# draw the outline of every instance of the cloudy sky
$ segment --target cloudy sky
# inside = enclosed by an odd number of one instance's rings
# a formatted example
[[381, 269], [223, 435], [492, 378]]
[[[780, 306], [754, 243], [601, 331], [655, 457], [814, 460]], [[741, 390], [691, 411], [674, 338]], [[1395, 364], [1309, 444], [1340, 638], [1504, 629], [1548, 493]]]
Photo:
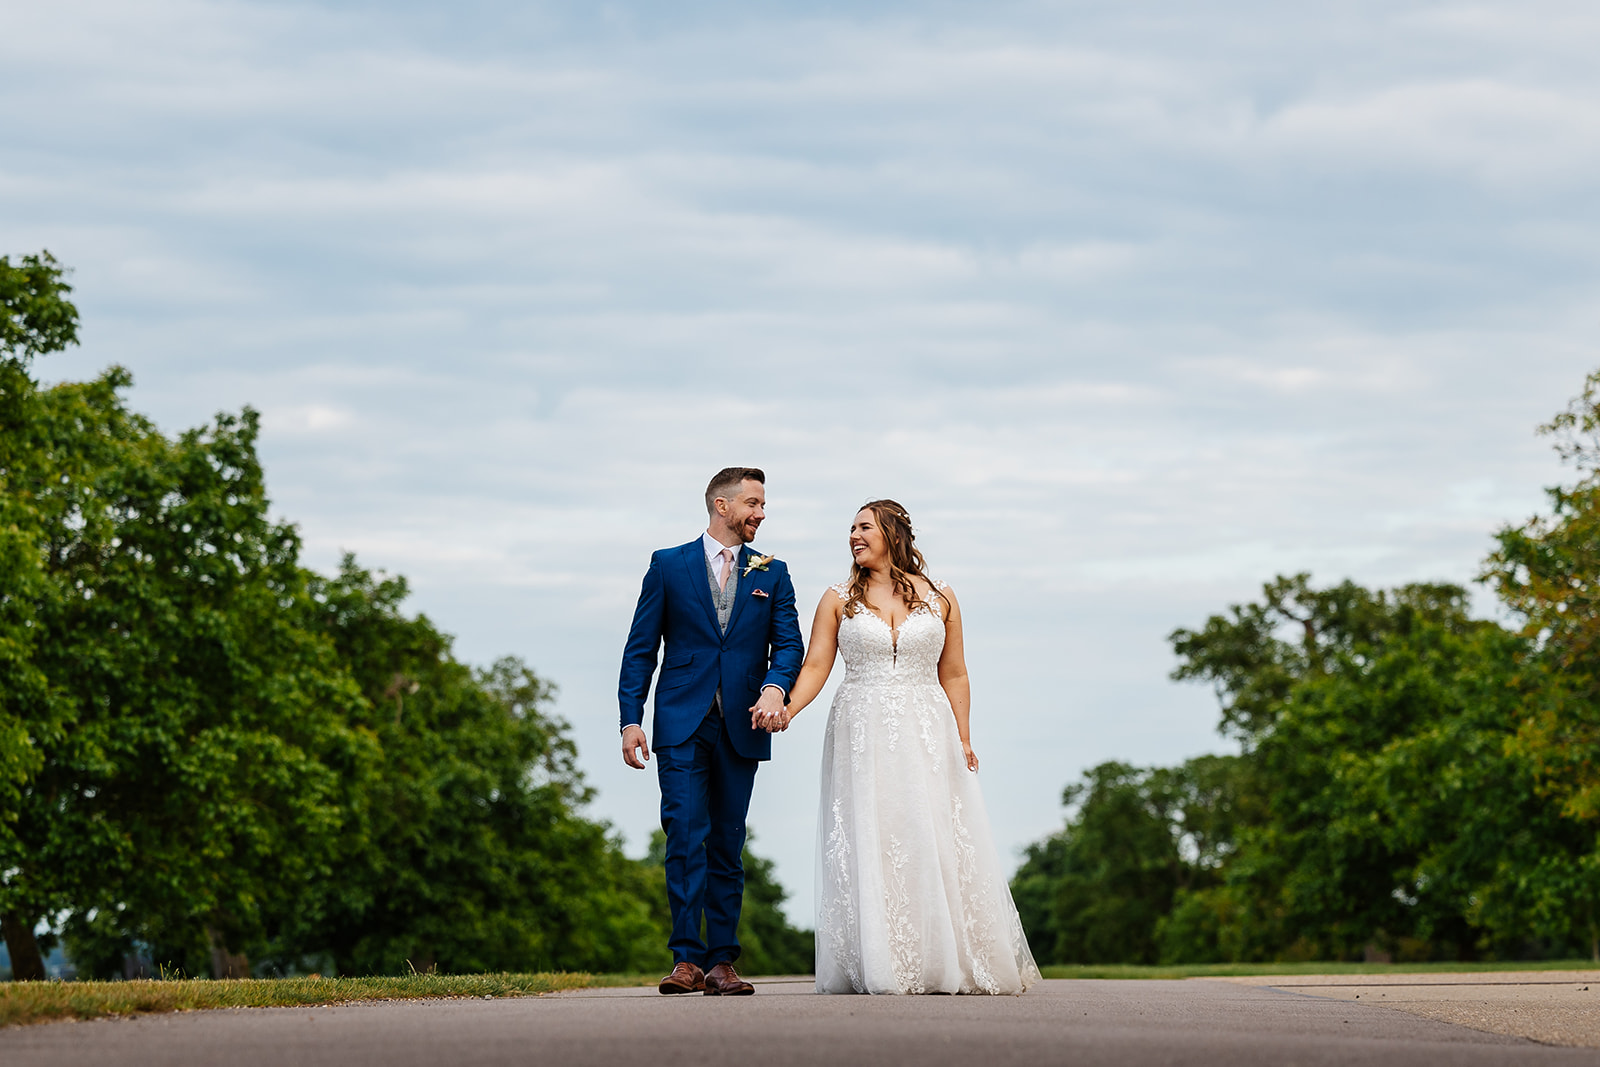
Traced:
[[[136, 374], [133, 402], [172, 431], [253, 404], [277, 512], [299, 524], [312, 565], [331, 568], [343, 549], [413, 580], [415, 600], [475, 663], [516, 652], [558, 684], [603, 815], [641, 852], [655, 817], [655, 778], [622, 768], [616, 746], [616, 662], [649, 551], [698, 534], [704, 481], [727, 463], [766, 467], [771, 510], [758, 546], [791, 561], [804, 614], [848, 566], [844, 530], [860, 501], [887, 494], [909, 506], [933, 569], [963, 596], [975, 693], [974, 736], [998, 839], [1013, 851], [1061, 824], [1061, 787], [1103, 759], [1166, 763], [1220, 747], [1210, 693], [1172, 684], [1166, 634], [1249, 596], [1276, 573], [1309, 570], [1321, 581], [1470, 580], [1496, 526], [1529, 515], [1563, 470], [1534, 433], [1592, 370], [1600, 268], [1600, 12], [1585, 2], [1087, 3], [260, 3], [181, 0], [0, 1], [0, 253], [48, 249], [75, 269], [83, 347], [40, 364], [47, 377], [80, 378], [119, 362]], [[822, 704], [785, 735], [759, 781], [750, 821], [808, 923]]]

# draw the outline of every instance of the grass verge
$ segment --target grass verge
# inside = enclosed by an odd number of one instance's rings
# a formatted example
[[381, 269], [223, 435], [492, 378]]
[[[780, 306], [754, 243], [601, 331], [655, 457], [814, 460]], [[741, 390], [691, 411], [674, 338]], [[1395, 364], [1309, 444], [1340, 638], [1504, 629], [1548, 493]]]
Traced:
[[80, 1019], [217, 1008], [303, 1006], [400, 999], [518, 997], [576, 988], [654, 984], [656, 977], [573, 973], [446, 975], [429, 974], [400, 977], [325, 978], [307, 977], [285, 979], [88, 981], [7, 983], [0, 987], [0, 1027], [70, 1019]]
[[1443, 962], [1385, 964], [1352, 962], [1236, 963], [1180, 965], [1054, 965], [1040, 968], [1045, 978], [1059, 979], [1168, 979], [1270, 975], [1412, 974], [1429, 973], [1461, 973], [1506, 971], [1591, 970], [1600, 971], [1600, 966], [1591, 960], [1549, 960], [1541, 961]]

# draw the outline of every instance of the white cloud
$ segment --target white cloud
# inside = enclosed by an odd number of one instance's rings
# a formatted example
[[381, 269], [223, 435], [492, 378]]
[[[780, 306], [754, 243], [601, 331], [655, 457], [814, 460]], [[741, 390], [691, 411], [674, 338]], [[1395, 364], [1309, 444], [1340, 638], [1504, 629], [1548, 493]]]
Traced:
[[270, 409], [263, 413], [262, 424], [266, 432], [299, 436], [322, 436], [332, 430], [342, 430], [352, 427], [357, 421], [350, 409], [323, 404], [301, 404]]
[[1312, 99], [1294, 104], [1267, 118], [1261, 125], [1262, 138], [1280, 150], [1337, 169], [1377, 166], [1460, 174], [1495, 184], [1586, 182], [1600, 165], [1600, 99], [1591, 90], [1582, 95], [1482, 78], [1397, 86], [1349, 100]]

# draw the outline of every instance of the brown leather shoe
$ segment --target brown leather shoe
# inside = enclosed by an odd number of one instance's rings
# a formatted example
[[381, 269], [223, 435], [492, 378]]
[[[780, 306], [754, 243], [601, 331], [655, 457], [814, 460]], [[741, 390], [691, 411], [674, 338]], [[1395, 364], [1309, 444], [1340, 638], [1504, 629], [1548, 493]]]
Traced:
[[713, 966], [705, 976], [705, 995], [710, 996], [722, 995], [733, 996], [750, 995], [755, 992], [754, 986], [740, 978], [731, 964], [726, 961]]
[[706, 977], [699, 967], [692, 963], [685, 961], [677, 963], [670, 975], [662, 979], [658, 987], [661, 994], [686, 994], [706, 989]]

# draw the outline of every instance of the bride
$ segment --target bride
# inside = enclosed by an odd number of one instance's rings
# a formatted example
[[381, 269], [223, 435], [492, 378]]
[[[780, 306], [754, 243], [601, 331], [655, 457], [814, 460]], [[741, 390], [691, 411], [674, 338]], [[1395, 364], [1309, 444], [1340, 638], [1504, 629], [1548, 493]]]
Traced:
[[1040, 977], [1026, 941], [989, 831], [969, 731], [970, 690], [964, 661], [960, 607], [950, 586], [927, 577], [906, 510], [891, 499], [865, 504], [850, 527], [851, 579], [827, 590], [816, 610], [809, 649], [785, 713], [755, 723], [779, 731], [820, 694], [839, 652], [847, 673], [834, 699], [825, 732], [818, 836], [817, 991], [824, 993], [1021, 993]]

